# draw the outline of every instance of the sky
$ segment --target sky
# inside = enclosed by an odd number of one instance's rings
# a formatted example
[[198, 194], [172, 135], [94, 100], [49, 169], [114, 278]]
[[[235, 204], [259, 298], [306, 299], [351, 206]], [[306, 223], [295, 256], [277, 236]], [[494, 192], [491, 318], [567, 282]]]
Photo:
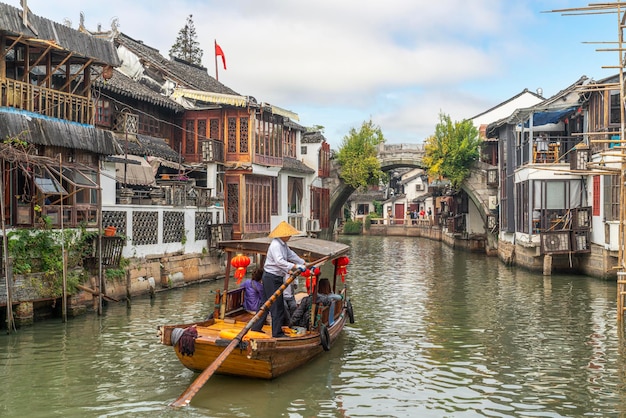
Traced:
[[[32, 13], [77, 28], [83, 11], [88, 30], [109, 29], [113, 20], [117, 18], [120, 32], [157, 49], [165, 58], [191, 13], [202, 52], [202, 62], [211, 76], [216, 77], [214, 42], [218, 43], [224, 52], [227, 69], [219, 61], [218, 80], [237, 92], [297, 113], [304, 127], [323, 126], [325, 136], [333, 149], [340, 147], [345, 136], [369, 120], [381, 128], [387, 144], [421, 143], [434, 133], [440, 114], [449, 115], [454, 122], [471, 118], [492, 108], [527, 89], [534, 92], [540, 89], [546, 99], [567, 87], [584, 75], [598, 81], [619, 71], [602, 68], [619, 65], [619, 53], [600, 50], [616, 47], [605, 42], [617, 42], [619, 33], [616, 14], [564, 15], [551, 10], [587, 7], [591, 2], [575, 0], [311, 0], [118, 0], [96, 1], [72, 0], [27, 0]], [[0, 0], [19, 8], [21, 0]]]

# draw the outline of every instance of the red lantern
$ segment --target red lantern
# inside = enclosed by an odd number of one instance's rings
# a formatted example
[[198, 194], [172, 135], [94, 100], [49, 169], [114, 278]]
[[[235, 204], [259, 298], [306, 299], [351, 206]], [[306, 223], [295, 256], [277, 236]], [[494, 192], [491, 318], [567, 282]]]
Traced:
[[306, 277], [305, 285], [306, 285], [307, 291], [310, 295], [312, 289], [311, 288], [311, 284], [312, 282], [314, 287], [316, 284], [317, 278], [319, 275], [321, 271], [319, 267], [314, 268], [316, 269], [306, 270], [301, 275], [305, 277]]
[[345, 282], [345, 276], [347, 272], [346, 266], [348, 265], [350, 261], [348, 257], [344, 256], [341, 256], [331, 262], [337, 267], [337, 274], [341, 276], [342, 282]]
[[246, 269], [250, 262], [250, 258], [245, 255], [241, 254], [237, 254], [236, 256], [231, 259], [231, 265], [236, 268], [234, 276], [237, 280], [237, 284], [239, 284], [246, 273]]

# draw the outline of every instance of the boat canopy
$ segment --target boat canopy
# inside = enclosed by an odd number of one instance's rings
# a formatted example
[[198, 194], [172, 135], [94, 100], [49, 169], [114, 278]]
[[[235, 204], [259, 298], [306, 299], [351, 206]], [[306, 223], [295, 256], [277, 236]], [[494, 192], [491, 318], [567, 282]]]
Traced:
[[[301, 257], [307, 260], [313, 260], [329, 256], [333, 258], [345, 255], [349, 252], [350, 247], [348, 245], [333, 241], [328, 241], [315, 238], [297, 236], [293, 236], [288, 243], [289, 247]], [[219, 242], [218, 247], [222, 250], [233, 253], [241, 252], [242, 253], [256, 253], [265, 255], [272, 239], [268, 237], [262, 237], [260, 238], [241, 240], [232, 240]]]

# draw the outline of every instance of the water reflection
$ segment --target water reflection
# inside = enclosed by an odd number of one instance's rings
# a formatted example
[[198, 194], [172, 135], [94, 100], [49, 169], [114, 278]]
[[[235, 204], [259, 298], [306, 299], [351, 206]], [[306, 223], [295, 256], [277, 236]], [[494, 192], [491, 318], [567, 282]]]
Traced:
[[124, 304], [108, 306], [103, 316], [88, 315], [62, 324], [59, 319], [40, 323], [11, 335], [0, 335], [0, 378], [4, 383], [0, 399], [1, 416], [132, 417], [253, 417], [419, 416], [424, 417], [460, 416], [539, 417], [614, 416], [626, 414], [624, 332], [616, 325], [616, 284], [579, 276], [543, 276], [504, 266], [496, 259], [455, 251], [440, 243], [414, 238], [354, 237], [341, 239], [353, 245], [348, 274], [356, 318], [330, 352], [325, 353], [304, 368], [270, 382], [213, 375], [185, 410], [174, 410], [166, 406], [186, 389], [196, 375], [182, 367], [169, 348], [156, 343], [156, 325], [164, 323], [180, 323], [203, 318], [214, 309], [212, 290], [221, 287], [221, 283], [210, 283], [158, 294], [155, 299], [137, 298], [128, 310]]

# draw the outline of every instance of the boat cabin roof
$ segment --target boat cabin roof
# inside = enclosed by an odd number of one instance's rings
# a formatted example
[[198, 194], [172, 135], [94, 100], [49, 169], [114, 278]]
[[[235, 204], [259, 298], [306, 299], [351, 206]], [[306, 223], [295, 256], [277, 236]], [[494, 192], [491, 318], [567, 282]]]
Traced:
[[[307, 260], [314, 260], [328, 256], [332, 259], [345, 255], [349, 252], [350, 247], [348, 245], [333, 241], [329, 241], [320, 239], [300, 236], [293, 236], [288, 242], [288, 246], [301, 257]], [[268, 247], [273, 238], [265, 237], [253, 239], [222, 241], [218, 244], [219, 248], [227, 252], [236, 253], [256, 253], [266, 255]]]

